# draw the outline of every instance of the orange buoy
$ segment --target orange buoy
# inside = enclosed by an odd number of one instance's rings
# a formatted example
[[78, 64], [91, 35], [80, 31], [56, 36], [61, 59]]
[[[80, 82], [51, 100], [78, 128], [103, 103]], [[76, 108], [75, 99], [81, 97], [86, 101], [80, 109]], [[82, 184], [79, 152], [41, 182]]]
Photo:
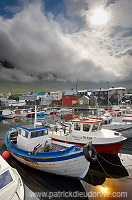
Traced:
[[8, 159], [10, 156], [11, 155], [9, 151], [5, 151], [2, 153], [2, 156], [4, 159]]

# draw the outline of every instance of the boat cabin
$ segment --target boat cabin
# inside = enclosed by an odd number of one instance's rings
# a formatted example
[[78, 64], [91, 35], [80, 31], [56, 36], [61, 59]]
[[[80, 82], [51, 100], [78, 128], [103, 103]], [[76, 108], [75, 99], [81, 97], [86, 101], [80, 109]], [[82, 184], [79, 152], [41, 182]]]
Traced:
[[17, 143], [18, 148], [28, 151], [33, 151], [34, 149], [34, 147], [38, 146], [38, 143], [40, 147], [44, 147], [45, 145], [46, 140], [47, 142], [48, 136], [48, 129], [51, 127], [47, 126], [39, 126], [34, 128], [29, 126], [26, 127], [18, 126], [17, 129], [18, 130]]
[[[100, 118], [75, 118], [77, 119], [73, 119], [68, 122], [61, 123], [61, 126], [60, 124], [56, 124], [56, 126], [51, 127], [51, 131], [49, 131], [49, 135], [52, 139], [53, 138], [65, 140], [70, 140], [74, 139], [71, 137], [75, 136], [78, 136], [79, 138], [83, 136], [91, 136], [91, 133], [94, 133], [92, 134], [93, 136], [95, 135], [97, 131], [101, 130], [101, 129], [103, 125], [104, 120]], [[91, 139], [90, 137], [89, 139]]]
[[107, 113], [109, 113], [113, 116], [111, 117], [115, 117], [116, 118], [121, 116], [122, 115], [122, 111], [121, 110], [117, 111], [113, 110], [107, 110]]
[[71, 132], [79, 131], [84, 132], [90, 132], [88, 131], [96, 132], [97, 130], [101, 130], [103, 123], [104, 120], [99, 118], [79, 118], [71, 120], [70, 119], [71, 128]]

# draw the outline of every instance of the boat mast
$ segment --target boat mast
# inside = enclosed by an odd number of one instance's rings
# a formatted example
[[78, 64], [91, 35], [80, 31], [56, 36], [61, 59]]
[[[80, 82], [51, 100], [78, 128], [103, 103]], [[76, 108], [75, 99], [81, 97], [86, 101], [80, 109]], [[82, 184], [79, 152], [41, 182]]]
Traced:
[[37, 113], [36, 104], [35, 106], [35, 113], [34, 124], [34, 128], [36, 128], [37, 118]]
[[75, 69], [75, 83], [77, 95], [78, 95], [78, 91], [77, 82], [76, 71], [76, 67]]

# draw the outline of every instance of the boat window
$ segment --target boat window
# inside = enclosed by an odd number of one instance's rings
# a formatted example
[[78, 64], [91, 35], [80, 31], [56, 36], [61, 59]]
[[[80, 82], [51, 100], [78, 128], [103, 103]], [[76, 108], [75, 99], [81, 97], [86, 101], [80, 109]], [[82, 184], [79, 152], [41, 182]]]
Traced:
[[25, 131], [25, 137], [28, 138], [28, 131]]
[[88, 132], [90, 129], [91, 125], [89, 124], [83, 124], [83, 131], [84, 131]]
[[11, 175], [9, 170], [5, 171], [4, 173], [0, 174], [0, 190], [6, 186], [13, 181], [13, 179]]
[[43, 136], [43, 131], [37, 131], [37, 137], [42, 136]]
[[18, 132], [21, 136], [21, 129], [19, 129]]
[[116, 114], [115, 113], [111, 113], [112, 117], [116, 117]]
[[94, 132], [98, 130], [99, 124], [94, 124], [92, 128], [92, 132]]
[[101, 130], [103, 125], [103, 121], [101, 124], [100, 122], [99, 129], [100, 130]]
[[80, 131], [80, 124], [78, 123], [74, 123], [74, 130], [76, 130]]
[[117, 113], [117, 117], [121, 116], [121, 113]]
[[36, 132], [31, 132], [31, 138], [37, 137], [36, 136]]

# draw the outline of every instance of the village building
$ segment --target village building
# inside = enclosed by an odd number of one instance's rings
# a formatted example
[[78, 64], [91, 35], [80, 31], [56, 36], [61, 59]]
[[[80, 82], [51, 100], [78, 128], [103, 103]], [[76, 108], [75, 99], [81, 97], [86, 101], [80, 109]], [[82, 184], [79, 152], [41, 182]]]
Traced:
[[92, 93], [95, 98], [96, 96], [97, 102], [100, 106], [103, 105], [108, 105], [119, 104], [121, 103], [124, 96], [127, 92], [127, 89], [123, 87], [111, 87], [113, 88], [105, 89], [101, 88], [97, 90], [93, 90]]
[[86, 90], [79, 90], [78, 92], [78, 96], [79, 98], [85, 95], [86, 96], [88, 96], [88, 91]]
[[42, 98], [41, 99], [40, 105], [47, 106], [48, 106], [53, 102], [53, 98], [50, 96], [45, 96]]
[[19, 101], [23, 101], [22, 100], [26, 102], [31, 101], [36, 102], [37, 105], [39, 105], [41, 101], [41, 99], [48, 96], [48, 92], [27, 92], [25, 93], [19, 97]]
[[78, 99], [79, 106], [80, 105], [89, 105], [90, 103], [90, 97], [84, 95]]
[[21, 106], [25, 106], [26, 104], [27, 103], [23, 100], [18, 101], [14, 100], [6, 100], [5, 102], [5, 106], [10, 107], [11, 106], [12, 107]]
[[72, 89], [70, 90], [66, 90], [63, 95], [62, 98], [62, 106], [72, 106], [78, 103], [78, 95], [76, 90]]
[[62, 100], [62, 92], [60, 91], [53, 91], [55, 92], [50, 92], [50, 95], [53, 99], [53, 101], [58, 101]]

